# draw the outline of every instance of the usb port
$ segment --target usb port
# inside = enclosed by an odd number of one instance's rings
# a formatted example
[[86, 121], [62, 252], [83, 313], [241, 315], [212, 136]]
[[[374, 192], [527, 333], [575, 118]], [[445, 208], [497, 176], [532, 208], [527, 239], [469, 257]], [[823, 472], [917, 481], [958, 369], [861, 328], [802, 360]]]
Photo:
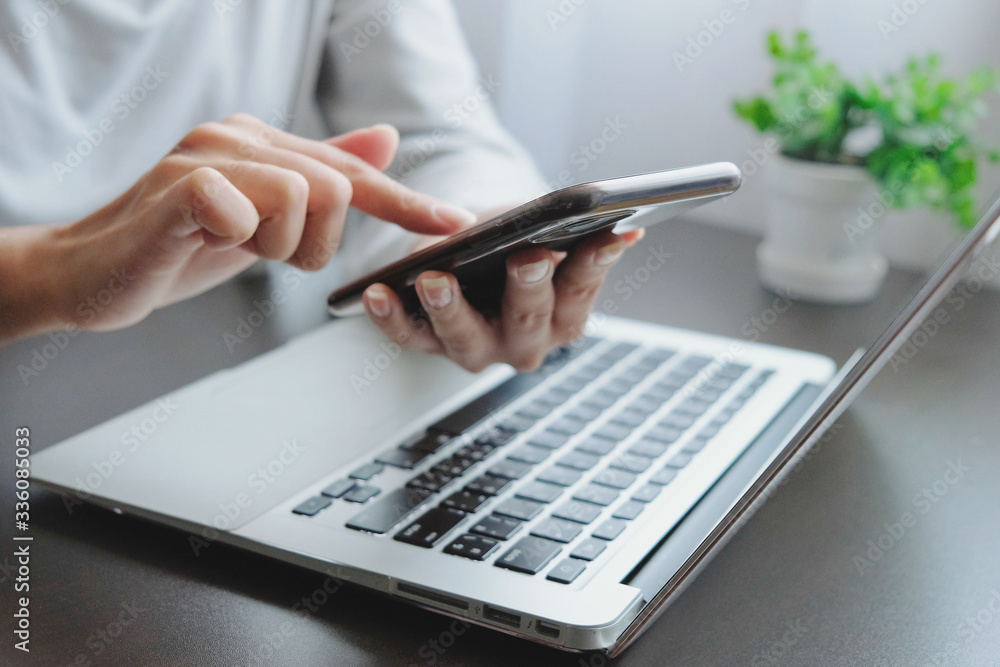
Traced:
[[551, 638], [558, 638], [560, 633], [560, 628], [556, 625], [538, 619], [535, 624], [535, 628], [538, 634]]
[[483, 618], [492, 622], [509, 626], [516, 628], [520, 627], [521, 616], [510, 612], [492, 607], [488, 605], [484, 605], [483, 610]]

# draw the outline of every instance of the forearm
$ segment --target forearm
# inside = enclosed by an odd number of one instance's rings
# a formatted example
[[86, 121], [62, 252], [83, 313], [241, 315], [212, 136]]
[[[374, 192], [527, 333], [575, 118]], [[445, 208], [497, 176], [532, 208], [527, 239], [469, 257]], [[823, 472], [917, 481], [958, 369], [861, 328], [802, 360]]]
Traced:
[[55, 295], [50, 286], [53, 274], [59, 267], [54, 265], [51, 254], [55, 246], [53, 239], [55, 227], [26, 227], [0, 228], [0, 344], [14, 340], [55, 330], [63, 326], [55, 301]]

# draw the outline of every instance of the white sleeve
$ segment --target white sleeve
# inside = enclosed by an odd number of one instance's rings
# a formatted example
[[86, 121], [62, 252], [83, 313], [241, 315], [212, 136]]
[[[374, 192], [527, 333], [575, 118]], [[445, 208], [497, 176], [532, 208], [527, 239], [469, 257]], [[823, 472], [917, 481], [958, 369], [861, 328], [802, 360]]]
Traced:
[[[388, 172], [411, 188], [477, 211], [523, 202], [543, 193], [547, 187], [529, 156], [499, 123], [490, 99], [504, 83], [494, 74], [479, 74], [465, 43], [454, 9], [447, 0], [336, 0], [317, 90], [317, 101], [329, 129], [334, 134], [379, 123], [393, 124], [401, 133], [400, 151]], [[388, 223], [367, 216], [344, 232], [350, 250], [341, 254], [347, 275], [355, 276], [406, 255], [418, 237]]]

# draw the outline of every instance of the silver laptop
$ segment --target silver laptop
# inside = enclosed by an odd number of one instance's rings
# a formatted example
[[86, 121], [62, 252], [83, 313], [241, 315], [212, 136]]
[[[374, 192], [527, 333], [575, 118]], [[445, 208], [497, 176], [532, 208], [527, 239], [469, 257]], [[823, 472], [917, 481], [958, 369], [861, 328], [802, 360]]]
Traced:
[[977, 251], [1000, 230], [996, 204], [869, 350], [857, 355], [836, 374], [834, 362], [818, 355], [620, 319], [594, 319], [584, 341], [553, 353], [538, 373], [519, 375], [501, 366], [473, 376], [444, 359], [401, 350], [362, 319], [337, 320], [232, 370], [220, 372], [33, 455], [33, 478], [73, 501], [89, 502], [186, 531], [194, 553], [224, 542], [278, 558], [442, 613], [559, 648], [621, 653], [688, 584], [964, 274]]

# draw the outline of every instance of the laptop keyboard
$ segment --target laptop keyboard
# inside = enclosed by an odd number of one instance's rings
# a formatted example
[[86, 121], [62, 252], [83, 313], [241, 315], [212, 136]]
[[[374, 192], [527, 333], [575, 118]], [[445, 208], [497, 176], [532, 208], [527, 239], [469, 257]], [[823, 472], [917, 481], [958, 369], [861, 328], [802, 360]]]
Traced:
[[[773, 372], [735, 363], [714, 363], [706, 356], [683, 356], [669, 349], [588, 338], [556, 353], [535, 373], [517, 375], [398, 446], [350, 472], [291, 510], [309, 518], [336, 503], [358, 504], [360, 510], [345, 523], [348, 528], [379, 535], [422, 548], [442, 548], [443, 552], [535, 576], [552, 563], [545, 578], [559, 583], [570, 584], [613, 542], [705, 447]], [[388, 467], [418, 472], [401, 488], [381, 488], [377, 478]], [[729, 389], [747, 375], [753, 377], [737, 391]]]

